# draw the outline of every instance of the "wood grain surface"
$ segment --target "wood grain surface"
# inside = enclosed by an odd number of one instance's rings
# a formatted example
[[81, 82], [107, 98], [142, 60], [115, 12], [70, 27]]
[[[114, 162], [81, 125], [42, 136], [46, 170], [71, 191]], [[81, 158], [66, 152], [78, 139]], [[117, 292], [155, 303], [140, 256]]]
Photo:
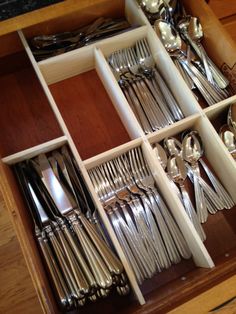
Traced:
[[122, 144], [130, 140], [130, 139], [118, 115], [99, 78], [95, 70], [94, 70], [72, 77], [49, 86], [52, 93], [64, 120], [83, 160], [86, 159]]
[[21, 250], [20, 246], [15, 233], [7, 211], [4, 204], [1, 193], [0, 195], [0, 271], [0, 313], [3, 314], [41, 314], [42, 310], [32, 282], [24, 259]]
[[1, 127], [0, 138], [0, 154], [2, 158], [6, 156], [59, 137], [63, 135], [48, 102], [46, 97], [34, 72], [30, 65], [25, 53], [18, 53], [0, 59], [0, 66], [1, 70], [0, 81], [1, 90], [0, 97], [0, 105], [1, 109], [0, 122]]

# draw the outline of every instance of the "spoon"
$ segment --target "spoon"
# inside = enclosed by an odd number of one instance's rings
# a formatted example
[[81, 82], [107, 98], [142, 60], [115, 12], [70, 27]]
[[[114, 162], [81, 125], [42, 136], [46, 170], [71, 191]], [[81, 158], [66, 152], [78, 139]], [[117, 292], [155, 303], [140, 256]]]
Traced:
[[236, 158], [236, 139], [234, 134], [231, 130], [228, 125], [224, 124], [220, 129], [220, 136], [222, 140], [227, 148], [229, 152], [235, 160]]
[[228, 112], [227, 119], [227, 123], [231, 132], [233, 132], [235, 137], [236, 137], [236, 103], [232, 104], [231, 105]]
[[207, 78], [210, 83], [214, 84], [214, 81], [212, 73], [209, 67], [209, 65], [207, 59], [207, 55], [203, 47], [200, 42], [203, 37], [203, 30], [198, 18], [194, 17], [190, 17], [188, 28], [188, 33], [192, 41], [196, 43], [197, 47], [200, 49], [201, 55]]
[[216, 91], [212, 85], [208, 81], [203, 74], [201, 74], [197, 68], [190, 62], [188, 60], [185, 53], [182, 50], [182, 40], [179, 34], [173, 26], [169, 23], [163, 20], [157, 20], [154, 25], [154, 29], [158, 36], [161, 40], [164, 46], [171, 56], [176, 58], [186, 74], [187, 75], [183, 75], [183, 71], [180, 71], [185, 81], [191, 90], [192, 88], [192, 81], [196, 86], [209, 105], [212, 105], [224, 99], [223, 95], [219, 95], [219, 91]]
[[172, 156], [170, 157], [169, 157], [167, 165], [168, 173], [172, 180], [179, 185], [181, 190], [183, 202], [187, 213], [202, 241], [206, 240], [206, 236], [203, 230], [196, 214], [194, 208], [187, 192], [184, 185], [184, 182], [187, 176], [187, 170], [185, 166], [184, 161], [178, 156]]
[[[204, 62], [204, 57], [208, 58], [206, 59], [207, 63], [209, 64], [210, 70], [215, 81], [219, 87], [221, 89], [225, 89], [229, 84], [229, 82], [217, 67], [212, 61], [206, 53], [203, 47], [200, 43], [199, 41], [197, 45], [192, 39], [189, 34], [189, 26], [191, 22], [191, 33], [195, 32], [199, 32], [200, 23], [198, 21], [198, 31], [194, 30], [194, 28], [196, 28], [197, 21], [196, 19], [198, 18], [193, 18], [195, 19], [191, 21], [191, 17], [187, 16], [178, 23], [178, 28], [184, 37], [191, 46], [196, 53], [199, 58]], [[200, 32], [197, 36], [201, 36]], [[201, 52], [204, 51], [203, 53]]]
[[184, 137], [183, 142], [183, 157], [191, 166], [193, 173], [193, 180], [195, 197], [196, 203], [196, 207], [197, 215], [199, 219], [199, 221], [203, 223], [206, 222], [208, 215], [206, 204], [203, 192], [199, 183], [199, 179], [200, 175], [199, 176], [198, 159], [201, 157], [200, 152], [200, 145], [194, 141], [194, 140], [189, 133]]
[[[229, 208], [228, 209], [234, 206], [234, 203], [230, 196], [218, 179], [210, 169], [202, 158], [199, 159], [199, 160], [203, 168], [212, 184], [217, 194], [223, 203], [225, 208]], [[203, 146], [200, 135], [199, 134], [197, 131], [192, 131], [191, 134], [194, 139], [199, 142], [199, 145], [201, 148], [200, 154], [201, 152], [201, 158], [203, 155]], [[207, 207], [210, 212], [213, 212], [209, 210], [208, 202], [207, 205]]]
[[[153, 150], [161, 165], [164, 171], [166, 169], [167, 163], [167, 156], [165, 151], [162, 146], [158, 143], [155, 143], [154, 146]], [[167, 176], [169, 180], [172, 187], [178, 196], [182, 203], [182, 198], [179, 190], [175, 183], [173, 181], [167, 173]]]
[[[198, 216], [201, 222], [206, 222], [208, 214], [207, 208], [211, 214], [216, 213], [216, 210], [220, 210], [225, 207], [223, 202], [212, 188], [201, 178], [200, 171], [198, 163], [202, 155], [202, 148], [200, 142], [197, 137], [195, 132], [190, 132], [183, 138], [183, 157], [191, 166], [192, 173], [193, 177], [195, 196], [196, 202], [196, 207]], [[205, 200], [204, 193], [206, 197]]]

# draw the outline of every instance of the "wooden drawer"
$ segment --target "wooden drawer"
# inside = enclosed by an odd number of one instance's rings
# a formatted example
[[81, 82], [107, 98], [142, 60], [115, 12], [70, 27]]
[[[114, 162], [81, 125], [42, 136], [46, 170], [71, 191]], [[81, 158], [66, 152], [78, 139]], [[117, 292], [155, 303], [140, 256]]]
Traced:
[[[175, 135], [189, 128], [198, 130], [204, 142], [206, 156], [223, 184], [236, 202], [236, 168], [234, 162], [221, 141], [216, 132], [214, 123], [236, 99], [234, 96], [206, 109], [202, 109], [193, 96], [180, 76], [170, 58], [135, 1], [130, 0], [113, 2], [102, 0], [74, 4], [74, 10], [45, 22], [30, 26], [9, 37], [5, 35], [4, 42], [15, 42], [9, 49], [3, 48], [1, 55], [1, 84], [0, 149], [1, 161], [0, 166], [1, 188], [23, 250], [24, 255], [43, 309], [45, 313], [57, 313], [58, 311], [33, 235], [31, 219], [15, 179], [11, 166], [18, 161], [35, 156], [41, 152], [48, 152], [67, 143], [76, 159], [106, 228], [126, 271], [133, 291], [129, 296], [124, 298], [113, 296], [93, 305], [85, 306], [80, 312], [88, 313], [100, 310], [109, 313], [154, 313], [165, 312], [235, 273], [236, 269], [236, 208], [219, 213], [209, 218], [204, 227], [207, 235], [207, 241], [203, 244], [195, 231], [192, 227], [181, 203], [173, 194], [166, 175], [152, 151], [151, 144], [168, 136]], [[140, 286], [138, 284], [88, 176], [89, 169], [136, 146], [141, 146], [157, 183], [171, 210], [192, 252], [193, 259], [184, 261], [157, 275]], [[158, 68], [169, 83], [173, 93], [181, 105], [185, 118], [169, 127], [146, 136], [142, 130], [119, 87], [106, 61], [106, 57], [113, 51], [132, 45], [135, 41], [145, 37], [147, 38]], [[110, 16], [125, 16], [132, 23], [141, 26], [130, 31], [96, 43], [40, 62], [36, 62], [28, 45], [27, 38], [40, 33], [58, 32], [68, 28], [73, 28], [90, 21], [101, 15]], [[203, 2], [197, 8], [193, 1], [186, 1], [189, 11], [202, 16], [201, 20], [207, 29], [207, 50], [220, 67], [224, 64], [230, 65], [226, 55], [221, 55], [211, 28], [216, 27], [228, 49], [232, 49], [230, 63], [236, 54], [236, 48], [215, 18]], [[211, 25], [207, 22], [211, 17]]]

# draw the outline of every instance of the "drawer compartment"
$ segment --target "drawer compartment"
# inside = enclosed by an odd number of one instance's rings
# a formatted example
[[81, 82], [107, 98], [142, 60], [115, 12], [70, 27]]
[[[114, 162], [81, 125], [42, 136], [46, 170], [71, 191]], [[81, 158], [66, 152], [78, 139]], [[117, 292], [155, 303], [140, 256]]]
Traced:
[[[12, 66], [13, 70], [6, 70], [0, 79], [6, 91], [13, 89], [14, 94], [4, 92], [0, 97], [8, 106], [3, 109], [0, 120], [3, 130], [0, 136], [1, 145], [0, 152], [3, 158], [0, 165], [1, 187], [15, 226], [33, 280], [45, 313], [58, 313], [59, 310], [55, 303], [51, 287], [44, 270], [33, 235], [33, 226], [10, 165], [22, 160], [36, 156], [41, 152], [48, 152], [67, 143], [76, 160], [106, 229], [125, 268], [133, 293], [123, 298], [113, 295], [94, 304], [88, 304], [78, 311], [85, 313], [92, 313], [97, 310], [109, 313], [151, 313], [166, 312], [178, 304], [230, 276], [236, 270], [235, 216], [235, 209], [224, 210], [211, 217], [204, 227], [207, 234], [207, 240], [203, 243], [192, 226], [181, 203], [173, 193], [166, 175], [152, 150], [152, 144], [191, 128], [198, 130], [206, 147], [206, 155], [219, 178], [235, 201], [235, 168], [230, 157], [220, 141], [212, 125], [213, 119], [210, 112], [222, 108], [235, 100], [235, 96], [215, 105], [211, 108], [202, 109], [181, 78], [168, 55], [149, 24], [147, 25], [142, 13], [134, 0], [112, 2], [108, 1], [99, 1], [98, 10], [82, 11], [78, 16], [78, 11], [57, 19], [18, 32], [30, 60], [24, 63], [22, 67], [17, 64]], [[115, 234], [89, 177], [89, 170], [137, 146], [141, 146], [146, 159], [156, 181], [192, 252], [192, 257], [156, 275], [139, 286]], [[116, 50], [130, 46], [142, 38], [147, 38], [157, 66], [181, 105], [185, 118], [165, 128], [148, 135], [145, 135], [121, 90], [107, 62], [107, 57]], [[132, 25], [137, 24], [142, 26], [127, 32], [40, 62], [35, 61], [27, 41], [34, 35], [55, 33], [87, 24], [100, 15], [116, 17], [125, 15]], [[15, 59], [15, 55], [1, 61]], [[9, 111], [9, 103], [14, 110]]]
[[0, 78], [1, 90], [0, 98], [1, 108], [0, 123], [1, 127], [0, 138], [0, 154], [2, 158], [20, 151], [56, 138], [62, 135], [59, 125], [51, 109], [47, 99], [40, 85], [26, 54], [24, 52], [0, 58], [1, 72]]

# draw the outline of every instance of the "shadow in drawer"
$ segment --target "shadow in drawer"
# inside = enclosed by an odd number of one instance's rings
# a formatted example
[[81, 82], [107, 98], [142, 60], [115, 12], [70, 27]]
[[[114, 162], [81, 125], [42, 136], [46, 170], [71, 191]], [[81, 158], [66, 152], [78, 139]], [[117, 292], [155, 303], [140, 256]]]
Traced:
[[50, 85], [49, 87], [60, 111], [71, 135], [80, 154], [82, 159], [86, 159], [105, 151], [120, 145], [130, 140], [129, 136], [124, 127], [95, 70], [93, 70]]
[[1, 109], [0, 122], [1, 129], [0, 136], [0, 144], [1, 142], [0, 152], [1, 158], [9, 155], [53, 139], [62, 135], [62, 133], [54, 115], [49, 105], [46, 97], [28, 60], [27, 55], [23, 52], [1, 58], [0, 65], [1, 70], [0, 77], [0, 84], [1, 88], [0, 99], [0, 105]]

